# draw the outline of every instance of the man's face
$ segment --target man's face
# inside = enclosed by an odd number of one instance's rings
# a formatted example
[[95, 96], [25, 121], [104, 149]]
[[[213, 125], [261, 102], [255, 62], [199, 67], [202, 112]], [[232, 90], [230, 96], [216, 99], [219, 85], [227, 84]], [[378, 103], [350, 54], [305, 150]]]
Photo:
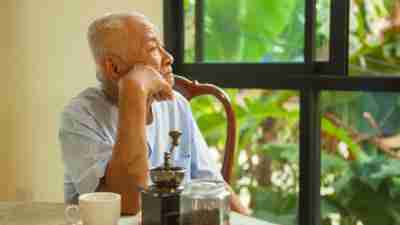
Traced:
[[134, 29], [136, 40], [132, 40], [136, 42], [134, 48], [140, 48], [138, 49], [133, 49], [137, 53], [131, 55], [130, 60], [133, 64], [142, 64], [150, 66], [159, 71], [162, 76], [173, 86], [173, 81], [172, 64], [174, 60], [171, 54], [168, 53], [161, 42], [155, 29], [154, 25], [146, 21], [132, 21], [127, 25], [132, 27], [130, 29]]

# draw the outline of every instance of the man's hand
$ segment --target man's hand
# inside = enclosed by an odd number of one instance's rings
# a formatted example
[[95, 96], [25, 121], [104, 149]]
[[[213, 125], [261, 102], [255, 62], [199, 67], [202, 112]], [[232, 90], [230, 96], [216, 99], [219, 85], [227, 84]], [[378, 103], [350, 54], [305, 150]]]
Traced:
[[136, 65], [131, 71], [121, 76], [118, 80], [118, 98], [119, 114], [116, 140], [113, 149], [113, 153], [105, 174], [105, 178], [100, 190], [110, 191], [121, 194], [121, 209], [123, 214], [135, 214], [140, 211], [140, 194], [135, 187], [147, 188], [148, 182], [148, 174], [149, 168], [146, 137], [146, 124], [151, 120], [150, 105], [153, 100], [160, 101], [173, 99], [172, 85], [156, 70], [149, 66], [141, 65]]
[[148, 102], [153, 100], [153, 99], [158, 101], [171, 100], [174, 98], [171, 83], [164, 78], [158, 71], [149, 66], [138, 64], [133, 67], [133, 69], [120, 79], [118, 83], [120, 92], [119, 91], [120, 97], [128, 97], [134, 92], [141, 92]]
[[243, 215], [249, 216], [251, 214], [250, 209], [243, 205], [244, 204], [240, 201], [239, 197], [233, 190], [228, 183], [225, 182], [225, 186], [231, 194], [230, 202], [230, 206], [232, 210], [239, 213]]

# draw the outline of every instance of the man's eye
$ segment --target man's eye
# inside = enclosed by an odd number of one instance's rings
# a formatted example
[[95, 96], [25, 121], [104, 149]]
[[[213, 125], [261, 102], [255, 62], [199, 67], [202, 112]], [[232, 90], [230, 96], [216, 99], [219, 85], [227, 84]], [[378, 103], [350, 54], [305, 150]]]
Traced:
[[152, 47], [148, 50], [152, 52], [153, 51], [157, 50], [159, 48], [155, 46], [153, 47]]

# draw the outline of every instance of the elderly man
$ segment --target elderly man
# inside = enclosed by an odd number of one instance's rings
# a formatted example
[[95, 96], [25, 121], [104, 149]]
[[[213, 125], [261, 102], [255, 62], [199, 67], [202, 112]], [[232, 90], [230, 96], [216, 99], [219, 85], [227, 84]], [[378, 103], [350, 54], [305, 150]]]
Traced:
[[[183, 132], [180, 145], [174, 157], [174, 164], [186, 168], [186, 182], [194, 178], [210, 177], [223, 179], [208, 154], [207, 146], [193, 118], [187, 101], [180, 95], [172, 90], [174, 80], [171, 65], [174, 59], [164, 48], [157, 35], [154, 25], [143, 15], [136, 13], [127, 14], [110, 14], [95, 20], [88, 28], [88, 39], [97, 70], [97, 77], [101, 84], [99, 87], [86, 89], [71, 101], [64, 109], [59, 135], [65, 167], [65, 201], [71, 203], [76, 202], [79, 194], [88, 192], [105, 191], [120, 193], [122, 197], [122, 212], [126, 214], [136, 214], [140, 209], [139, 188], [147, 188], [149, 179], [148, 172], [150, 168], [161, 165], [163, 161], [163, 152], [167, 150], [170, 139], [167, 133], [174, 127]], [[231, 205], [233, 210], [247, 214], [247, 209], [243, 207], [236, 195], [232, 192]]]

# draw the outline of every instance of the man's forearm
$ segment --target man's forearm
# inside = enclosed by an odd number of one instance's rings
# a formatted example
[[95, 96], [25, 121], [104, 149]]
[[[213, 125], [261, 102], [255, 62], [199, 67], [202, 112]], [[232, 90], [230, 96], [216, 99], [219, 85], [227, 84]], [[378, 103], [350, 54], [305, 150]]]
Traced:
[[146, 139], [145, 127], [146, 123], [146, 97], [139, 92], [125, 98], [120, 98], [119, 107], [119, 119], [116, 142], [113, 148], [113, 153], [106, 172], [105, 179], [105, 189], [109, 191], [120, 193], [122, 196], [122, 213], [127, 214], [136, 214], [140, 209], [140, 194], [138, 191], [138, 187], [146, 188], [148, 179], [148, 166]]
[[232, 211], [234, 211], [239, 213], [243, 215], [250, 215], [250, 210], [242, 204], [242, 203], [237, 195], [232, 191], [231, 194], [230, 204]]
[[250, 215], [250, 210], [246, 207], [243, 204], [240, 200], [239, 196], [235, 193], [228, 183], [225, 183], [225, 185], [228, 190], [231, 194], [230, 203], [231, 210], [239, 213], [245, 215]]

